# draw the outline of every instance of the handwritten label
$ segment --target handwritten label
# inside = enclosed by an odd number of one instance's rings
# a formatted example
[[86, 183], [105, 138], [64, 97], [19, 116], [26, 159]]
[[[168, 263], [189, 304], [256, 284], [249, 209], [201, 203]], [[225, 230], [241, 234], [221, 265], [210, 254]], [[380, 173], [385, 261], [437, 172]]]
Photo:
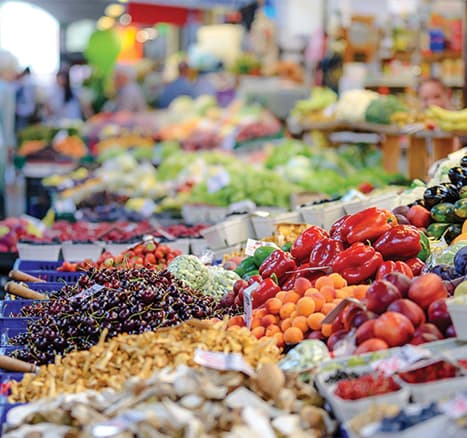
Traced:
[[246, 363], [241, 354], [237, 353], [227, 353], [207, 351], [200, 349], [196, 349], [194, 355], [194, 361], [202, 366], [218, 370], [223, 370], [240, 371], [250, 376], [254, 375], [254, 371], [249, 364]]
[[96, 284], [72, 297], [72, 299], [83, 299], [91, 296], [105, 288], [104, 286], [97, 284]]
[[267, 246], [273, 247], [279, 249], [279, 247], [272, 242], [265, 242], [252, 239], [248, 239], [247, 242], [245, 250], [245, 254], [249, 256], [253, 256], [257, 248]]
[[243, 296], [244, 312], [244, 317], [246, 325], [250, 330], [251, 327], [252, 318], [253, 304], [252, 295], [254, 291], [256, 291], [259, 286], [259, 282], [255, 282], [244, 290]]
[[208, 179], [207, 182], [207, 188], [209, 193], [214, 193], [220, 190], [226, 186], [230, 183], [230, 175], [227, 171], [223, 170], [221, 170], [213, 176]]

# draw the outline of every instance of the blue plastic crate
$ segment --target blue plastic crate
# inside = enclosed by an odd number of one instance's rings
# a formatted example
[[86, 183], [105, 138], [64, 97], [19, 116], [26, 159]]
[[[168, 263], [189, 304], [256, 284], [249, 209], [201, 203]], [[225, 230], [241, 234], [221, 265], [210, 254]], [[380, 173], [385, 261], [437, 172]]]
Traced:
[[25, 260], [17, 259], [14, 266], [14, 269], [22, 271], [40, 270], [53, 271], [62, 265], [62, 262], [55, 261], [47, 261]]
[[16, 300], [6, 300], [0, 301], [0, 318], [8, 318], [12, 317], [12, 314], [18, 314], [22, 308], [38, 301], [22, 299], [18, 299]]
[[23, 379], [24, 375], [24, 373], [18, 372], [0, 372], [0, 383], [5, 383], [12, 380], [19, 381], [21, 381]]
[[29, 288], [35, 291], [40, 292], [47, 294], [61, 290], [66, 284], [66, 283], [62, 281], [63, 282], [58, 282], [36, 283], [25, 283]]
[[8, 340], [22, 333], [25, 333], [27, 330], [28, 323], [35, 319], [33, 318], [0, 318], [0, 345], [7, 346], [8, 344]]
[[0, 404], [0, 424], [3, 425], [6, 421], [8, 412], [15, 407], [23, 405], [23, 403], [3, 403], [5, 404]]
[[12, 353], [17, 350], [22, 350], [26, 347], [25, 346], [17, 345], [3, 345], [5, 346], [0, 346], [0, 354], [8, 356], [11, 356]]
[[72, 284], [79, 280], [80, 277], [86, 273], [82, 272], [63, 272], [52, 270], [51, 271], [45, 270], [27, 270], [22, 272], [24, 272], [28, 274], [36, 277], [46, 281], [47, 282], [59, 282], [63, 281], [63, 282]]

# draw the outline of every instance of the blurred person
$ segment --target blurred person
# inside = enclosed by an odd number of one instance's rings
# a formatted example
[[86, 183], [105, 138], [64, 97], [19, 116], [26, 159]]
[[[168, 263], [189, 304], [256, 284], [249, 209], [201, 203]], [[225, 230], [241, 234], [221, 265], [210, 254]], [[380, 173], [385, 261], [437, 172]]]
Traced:
[[193, 86], [194, 88], [194, 98], [198, 97], [202, 95], [207, 95], [216, 96], [216, 89], [210, 77], [210, 73], [200, 70]]
[[190, 68], [186, 62], [181, 62], [178, 66], [178, 77], [174, 80], [165, 85], [158, 99], [159, 107], [163, 108], [167, 108], [173, 100], [181, 96], [187, 96], [193, 98], [195, 97], [195, 88], [189, 77], [190, 73]]
[[70, 76], [68, 70], [60, 70], [56, 76], [56, 84], [46, 103], [46, 114], [50, 119], [55, 120], [65, 119], [70, 120], [82, 119], [82, 115], [79, 100], [72, 89], [70, 81]]
[[418, 88], [418, 95], [422, 106], [425, 111], [428, 108], [433, 105], [435, 105], [448, 110], [451, 106], [451, 89], [444, 84], [440, 79], [434, 78], [430, 78], [422, 81]]
[[141, 88], [136, 81], [136, 71], [132, 66], [122, 65], [118, 65], [115, 70], [114, 77], [115, 85], [117, 93], [115, 101], [113, 103], [114, 106], [113, 111], [118, 111], [141, 112], [147, 109], [146, 101]]
[[16, 113], [15, 128], [17, 132], [23, 129], [29, 125], [37, 121], [36, 118], [37, 107], [36, 96], [36, 88], [31, 77], [31, 71], [29, 67], [26, 67], [18, 76], [16, 82]]
[[16, 77], [19, 68], [17, 58], [8, 51], [0, 49], [0, 219], [5, 215], [5, 197], [6, 187], [5, 174], [9, 160], [9, 156], [13, 149], [16, 143], [15, 132], [15, 89], [13, 83]]

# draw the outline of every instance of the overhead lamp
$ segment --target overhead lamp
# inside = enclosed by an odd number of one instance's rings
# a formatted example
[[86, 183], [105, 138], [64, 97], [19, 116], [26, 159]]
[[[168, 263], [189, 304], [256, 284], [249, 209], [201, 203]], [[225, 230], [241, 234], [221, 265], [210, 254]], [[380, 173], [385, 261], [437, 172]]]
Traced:
[[122, 15], [121, 16], [119, 19], [120, 24], [124, 25], [128, 25], [130, 24], [132, 20], [131, 15], [130, 15], [127, 13], [126, 13]]
[[122, 4], [114, 3], [109, 5], [105, 8], [105, 14], [110, 17], [117, 17], [121, 15], [125, 12], [126, 8]]
[[97, 22], [97, 28], [100, 30], [105, 30], [109, 29], [114, 26], [115, 22], [115, 19], [107, 16], [102, 16]]

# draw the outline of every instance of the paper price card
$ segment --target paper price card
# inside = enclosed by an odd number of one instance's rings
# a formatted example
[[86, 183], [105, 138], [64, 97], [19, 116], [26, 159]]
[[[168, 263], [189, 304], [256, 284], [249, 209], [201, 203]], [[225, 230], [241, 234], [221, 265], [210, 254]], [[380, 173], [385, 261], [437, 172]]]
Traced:
[[259, 283], [255, 282], [250, 286], [245, 289], [243, 295], [244, 313], [244, 317], [246, 326], [250, 329], [251, 328], [252, 314], [253, 308], [252, 295], [255, 290], [259, 287]]
[[265, 246], [268, 246], [273, 247], [279, 249], [277, 245], [272, 242], [265, 242], [252, 239], [248, 239], [247, 242], [245, 250], [245, 254], [248, 256], [253, 256], [257, 248]]
[[242, 355], [238, 353], [227, 353], [207, 351], [200, 349], [196, 349], [194, 355], [194, 361], [198, 364], [202, 366], [218, 370], [229, 371], [237, 371], [242, 372], [250, 376], [254, 375], [254, 371], [249, 364], [245, 362]]
[[104, 287], [104, 286], [97, 284], [96, 284], [72, 297], [72, 299], [83, 299], [95, 294], [96, 293], [100, 292]]

